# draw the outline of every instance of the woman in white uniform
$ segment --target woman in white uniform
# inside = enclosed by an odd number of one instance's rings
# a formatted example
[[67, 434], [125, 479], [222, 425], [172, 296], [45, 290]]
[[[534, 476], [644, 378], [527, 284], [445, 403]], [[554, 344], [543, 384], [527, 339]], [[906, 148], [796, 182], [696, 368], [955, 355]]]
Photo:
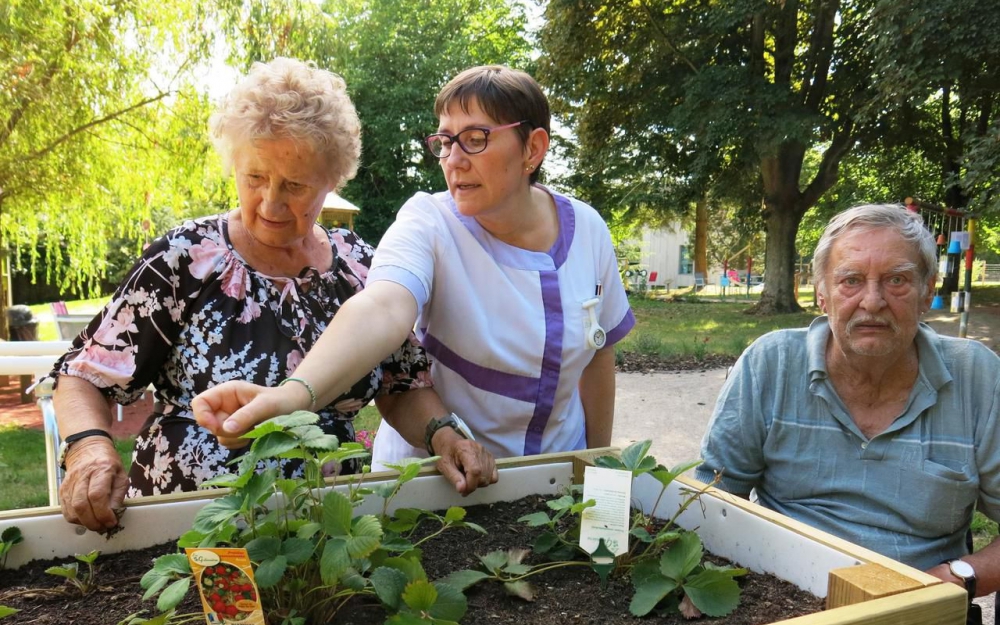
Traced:
[[[366, 289], [346, 302], [318, 342], [295, 371], [296, 383], [270, 389], [237, 381], [219, 385], [198, 396], [192, 404], [198, 421], [229, 443], [257, 423], [339, 395], [401, 344], [412, 327], [432, 358], [433, 385], [451, 414], [433, 418], [398, 417], [384, 421], [375, 439], [374, 460], [380, 464], [407, 456], [440, 455], [438, 467], [464, 494], [498, 479], [492, 458], [574, 450], [610, 444], [615, 394], [613, 347], [635, 324], [618, 272], [608, 228], [593, 208], [538, 185], [539, 168], [549, 148], [549, 106], [538, 84], [525, 73], [500, 66], [484, 66], [463, 71], [443, 88], [435, 103], [439, 130], [426, 138], [427, 147], [440, 161], [449, 190], [435, 195], [419, 193], [405, 204], [378, 246]], [[376, 400], [381, 412], [399, 416], [395, 396]]]

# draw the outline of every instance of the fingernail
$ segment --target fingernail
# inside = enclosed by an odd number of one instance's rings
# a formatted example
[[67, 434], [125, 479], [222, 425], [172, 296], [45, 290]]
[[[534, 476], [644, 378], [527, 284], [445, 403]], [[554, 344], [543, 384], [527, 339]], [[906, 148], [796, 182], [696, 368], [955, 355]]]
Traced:
[[223, 424], [223, 430], [228, 433], [234, 433], [238, 431], [238, 425], [235, 421], [231, 419], [227, 419]]

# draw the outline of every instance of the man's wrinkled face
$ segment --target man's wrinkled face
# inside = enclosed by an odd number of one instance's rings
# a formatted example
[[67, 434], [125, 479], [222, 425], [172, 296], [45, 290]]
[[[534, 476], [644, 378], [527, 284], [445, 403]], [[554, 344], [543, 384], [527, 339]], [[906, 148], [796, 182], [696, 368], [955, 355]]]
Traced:
[[907, 241], [890, 228], [849, 230], [834, 242], [818, 299], [821, 307], [828, 316], [836, 345], [846, 356], [888, 356], [901, 353], [913, 344], [921, 314], [929, 309], [934, 287], [933, 280], [923, 281], [919, 253], [915, 245]]

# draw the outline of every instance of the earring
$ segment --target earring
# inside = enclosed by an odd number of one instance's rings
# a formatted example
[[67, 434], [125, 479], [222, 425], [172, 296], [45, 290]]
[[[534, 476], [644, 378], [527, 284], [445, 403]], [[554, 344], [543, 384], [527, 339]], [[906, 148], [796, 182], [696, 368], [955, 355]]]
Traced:
[[534, 167], [533, 165], [529, 164], [525, 167], [525, 171], [528, 172], [529, 172], [533, 171]]

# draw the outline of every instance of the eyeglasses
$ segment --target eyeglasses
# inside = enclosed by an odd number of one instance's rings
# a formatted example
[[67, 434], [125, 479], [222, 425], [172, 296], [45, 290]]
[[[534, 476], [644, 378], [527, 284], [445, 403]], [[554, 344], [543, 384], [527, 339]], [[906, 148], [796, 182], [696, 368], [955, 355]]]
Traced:
[[451, 154], [453, 145], [457, 143], [464, 152], [471, 155], [481, 153], [487, 148], [489, 135], [493, 132], [517, 127], [528, 122], [526, 119], [518, 122], [490, 128], [468, 128], [455, 135], [450, 135], [446, 133], [435, 133], [426, 137], [425, 142], [429, 150], [435, 157], [446, 158]]

